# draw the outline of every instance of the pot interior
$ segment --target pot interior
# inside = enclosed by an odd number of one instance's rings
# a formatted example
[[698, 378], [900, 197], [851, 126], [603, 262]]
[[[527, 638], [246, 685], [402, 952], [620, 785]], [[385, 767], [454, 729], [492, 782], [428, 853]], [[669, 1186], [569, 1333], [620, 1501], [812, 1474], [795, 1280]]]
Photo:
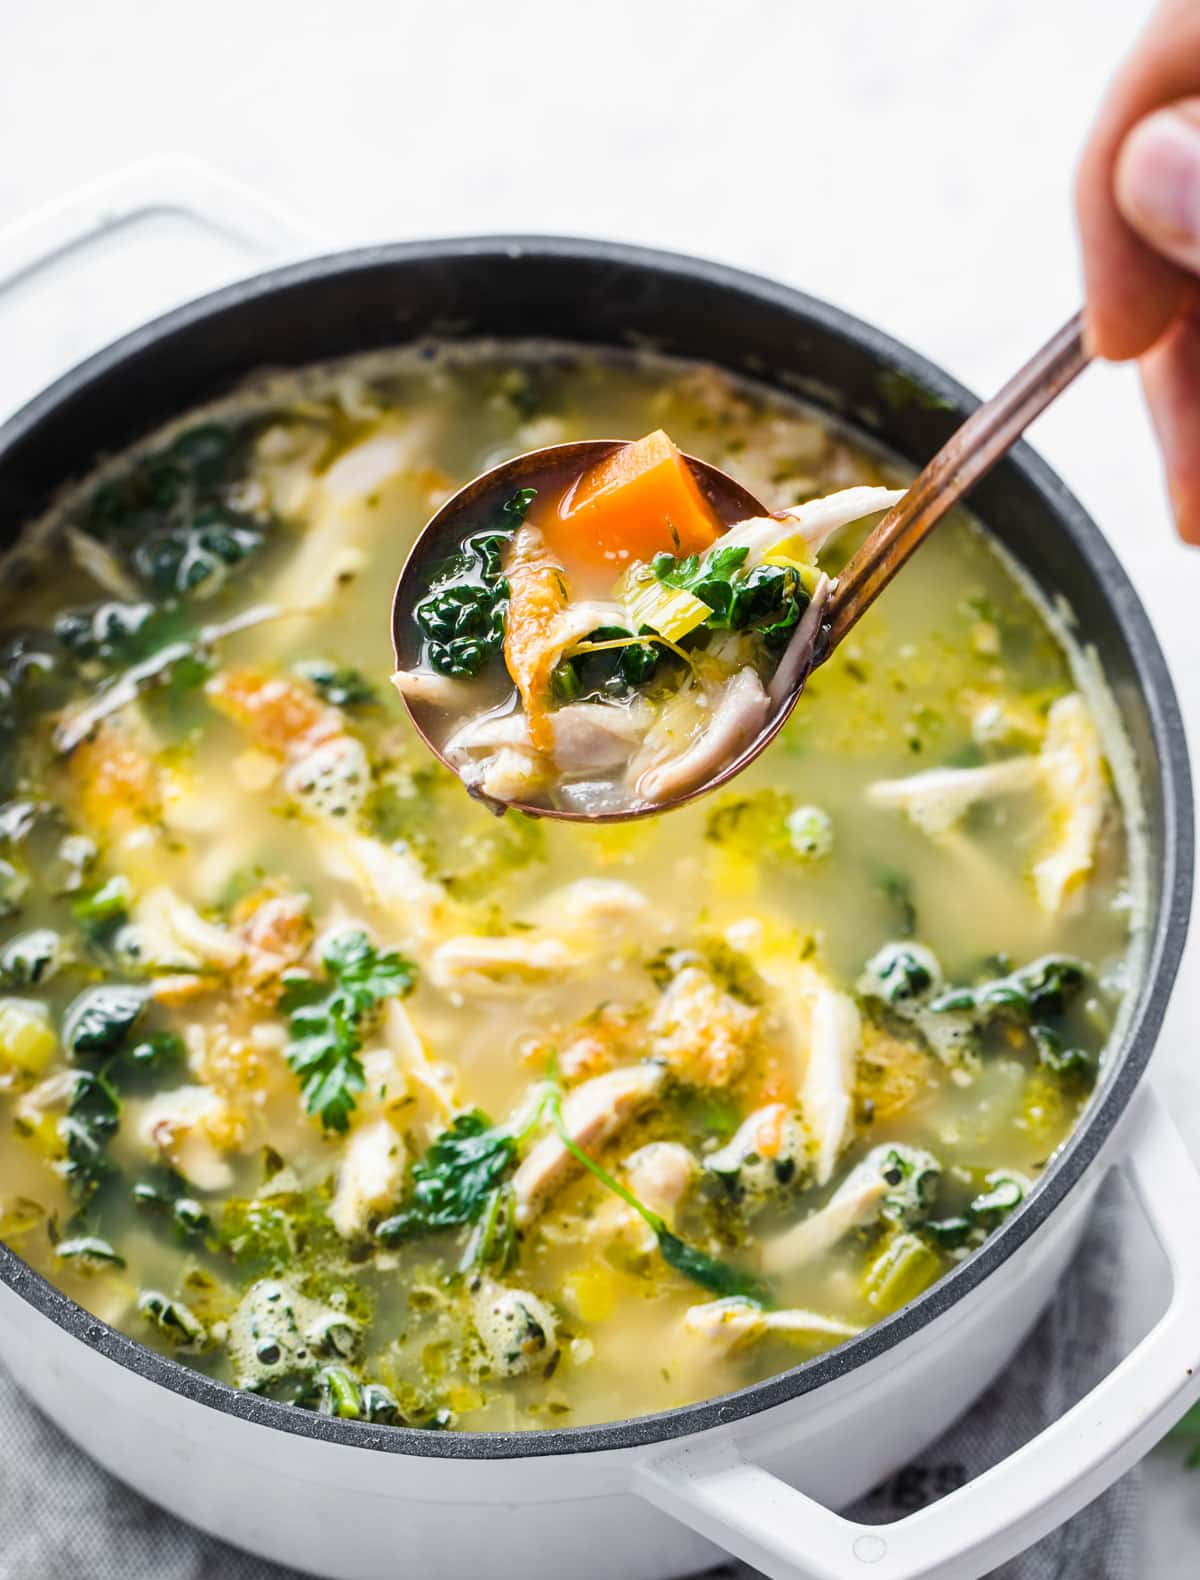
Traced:
[[[973, 401], [954, 382], [878, 332], [797, 293], [710, 265], [599, 244], [520, 239], [404, 245], [299, 265], [223, 291], [134, 334], [64, 378], [0, 430], [0, 502], [7, 534], [46, 509], [63, 485], [174, 416], [219, 397], [256, 369], [292, 367], [428, 338], [543, 338], [604, 346], [648, 347], [668, 355], [706, 360], [795, 395], [849, 423], [915, 466], [945, 442]], [[1181, 721], [1159, 649], [1135, 593], [1100, 534], [1054, 476], [1022, 445], [974, 491], [970, 506], [1051, 603], [1066, 601], [1083, 644], [1094, 649], [1120, 713], [1145, 814], [1146, 926], [1141, 945], [1141, 988], [1087, 1115], [1029, 1202], [967, 1262], [909, 1307], [838, 1351], [730, 1398], [635, 1421], [492, 1441], [488, 1434], [370, 1433], [378, 1447], [462, 1456], [557, 1452], [563, 1447], [608, 1447], [672, 1436], [789, 1398], [898, 1341], [1001, 1264], [1074, 1183], [1118, 1118], [1151, 1051], [1182, 946], [1191, 893], [1191, 795]], [[299, 1431], [360, 1441], [367, 1429], [243, 1397], [103, 1329], [69, 1301], [24, 1275], [25, 1296], [129, 1365], [207, 1402]], [[0, 1250], [0, 1275], [10, 1282], [22, 1263]]]

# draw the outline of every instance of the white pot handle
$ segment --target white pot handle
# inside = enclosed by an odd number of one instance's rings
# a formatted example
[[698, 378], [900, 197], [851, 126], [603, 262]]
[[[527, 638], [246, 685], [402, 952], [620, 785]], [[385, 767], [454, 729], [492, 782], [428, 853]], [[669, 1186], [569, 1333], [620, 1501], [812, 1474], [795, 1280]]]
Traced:
[[77, 189], [0, 230], [0, 293], [54, 261], [133, 221], [156, 214], [179, 215], [260, 255], [265, 260], [280, 259], [312, 250], [315, 237], [289, 215], [252, 188], [192, 158], [168, 156], [138, 162]]
[[0, 303], [9, 296], [0, 333], [6, 348], [0, 367], [0, 418], [58, 375], [119, 334], [197, 294], [269, 264], [323, 250], [307, 230], [254, 190], [190, 158], [170, 157], [142, 161], [70, 193], [0, 231]]
[[875, 1526], [848, 1521], [737, 1454], [736, 1448], [682, 1450], [640, 1463], [634, 1473], [634, 1489], [658, 1507], [777, 1580], [975, 1580], [1061, 1524], [1128, 1470], [1200, 1395], [1200, 1178], [1160, 1097], [1146, 1086], [1129, 1117], [1129, 1151], [1124, 1159], [1135, 1193], [1170, 1264], [1173, 1290], [1167, 1312], [1129, 1355], [1077, 1405], [1009, 1458], [947, 1497], [897, 1522]]

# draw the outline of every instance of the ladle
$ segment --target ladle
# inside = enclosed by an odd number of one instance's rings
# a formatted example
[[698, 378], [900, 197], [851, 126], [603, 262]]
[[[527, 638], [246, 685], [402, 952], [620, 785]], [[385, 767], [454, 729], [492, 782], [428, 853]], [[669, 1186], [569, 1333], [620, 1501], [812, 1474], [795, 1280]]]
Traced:
[[[1091, 359], [1084, 337], [1082, 314], [1077, 314], [1032, 357], [996, 395], [975, 410], [927, 464], [902, 497], [881, 519], [836, 579], [823, 588], [823, 601], [802, 624], [807, 628], [800, 643], [794, 639], [784, 654], [770, 688], [773, 711], [760, 731], [707, 780], [657, 804], [598, 811], [583, 811], [481, 797], [500, 812], [510, 807], [533, 816], [592, 823], [618, 822], [669, 811], [728, 782], [755, 760], [786, 723], [812, 671], [830, 655], [945, 514], [993, 467], [1037, 416], [1081, 373]], [[397, 668], [407, 664], [405, 633], [411, 628], [414, 607], [428, 587], [430, 566], [447, 558], [461, 543], [465, 522], [479, 522], [481, 505], [512, 492], [549, 470], [581, 473], [610, 455], [623, 441], [597, 440], [558, 445], [523, 453], [478, 476], [441, 506], [415, 541], [398, 579], [392, 604], [392, 635]], [[772, 514], [727, 473], [689, 455], [687, 464], [722, 518], [730, 522]], [[429, 733], [433, 707], [404, 695], [403, 702], [418, 733], [435, 756], [456, 772]]]

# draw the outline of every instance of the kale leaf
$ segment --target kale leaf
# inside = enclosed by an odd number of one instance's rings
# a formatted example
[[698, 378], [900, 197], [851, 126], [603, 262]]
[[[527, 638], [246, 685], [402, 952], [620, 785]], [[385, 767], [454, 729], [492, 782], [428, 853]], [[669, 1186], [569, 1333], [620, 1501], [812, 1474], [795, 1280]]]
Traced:
[[[585, 696], [622, 697], [653, 679], [663, 653], [653, 640], [633, 641], [635, 633], [621, 626], [604, 626], [591, 631], [585, 643], [624, 642], [623, 646], [604, 648], [596, 652], [578, 651], [572, 658], [561, 661], [552, 672], [551, 685], [556, 699], [567, 704]], [[653, 637], [654, 633], [649, 626], [642, 626], [636, 635]]]
[[310, 682], [323, 697], [334, 706], [349, 709], [377, 705], [380, 700], [376, 691], [357, 668], [340, 666], [328, 659], [316, 658], [298, 662], [293, 667], [296, 673]]
[[949, 989], [931, 1000], [929, 1010], [934, 1014], [968, 1012], [984, 1025], [997, 1018], [1015, 1022], [1027, 1029], [1042, 1065], [1057, 1075], [1090, 1075], [1093, 1071], [1093, 1058], [1084, 1049], [1066, 1044], [1061, 1033], [1046, 1021], [1063, 1015], [1087, 981], [1087, 970], [1080, 961], [1064, 956], [1045, 956], [1011, 973], [967, 987]]
[[412, 1167], [412, 1186], [397, 1212], [378, 1225], [377, 1235], [387, 1245], [475, 1222], [482, 1216], [517, 1155], [519, 1137], [506, 1127], [495, 1126], [477, 1109], [458, 1115], [449, 1127], [434, 1140], [423, 1158]]
[[465, 538], [458, 552], [436, 572], [428, 592], [417, 604], [413, 615], [425, 641], [425, 657], [438, 674], [469, 679], [479, 674], [486, 662], [502, 650], [510, 586], [502, 573], [503, 554], [512, 535], [521, 524], [537, 490], [527, 488], [516, 491], [494, 510], [486, 528]]
[[301, 1078], [306, 1113], [319, 1115], [324, 1127], [344, 1132], [364, 1083], [363, 1067], [358, 1057], [370, 1018], [384, 999], [407, 995], [415, 979], [415, 966], [394, 952], [378, 953], [364, 932], [348, 928], [328, 939], [321, 958], [330, 980], [323, 981], [300, 973], [286, 975], [280, 1006], [290, 1017], [290, 1039], [286, 1051], [289, 1065]]

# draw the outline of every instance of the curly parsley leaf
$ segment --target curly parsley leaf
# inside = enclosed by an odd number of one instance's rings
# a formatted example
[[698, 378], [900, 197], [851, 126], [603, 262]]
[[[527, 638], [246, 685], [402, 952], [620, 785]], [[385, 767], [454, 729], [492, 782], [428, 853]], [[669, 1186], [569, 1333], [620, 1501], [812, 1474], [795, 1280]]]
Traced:
[[474, 1110], [458, 1115], [449, 1127], [432, 1143], [424, 1157], [413, 1166], [411, 1188], [397, 1212], [378, 1226], [377, 1235], [387, 1245], [475, 1222], [489, 1206], [493, 1194], [516, 1159], [520, 1136], [505, 1127], [492, 1125], [481, 1111]]
[[746, 546], [716, 546], [703, 554], [677, 559], [668, 554], [657, 554], [652, 561], [652, 571], [661, 584], [692, 594], [713, 611], [704, 623], [710, 630], [757, 631], [769, 645], [780, 645], [795, 627], [810, 599], [795, 567], [761, 564], [747, 571], [744, 567], [749, 551]]
[[306, 1113], [319, 1115], [325, 1128], [344, 1132], [364, 1084], [364, 1071], [359, 1057], [365, 1032], [378, 1006], [387, 998], [405, 996], [414, 984], [415, 966], [394, 952], [378, 953], [364, 932], [348, 928], [329, 938], [321, 958], [329, 979], [324, 981], [296, 973], [285, 978], [280, 1006], [290, 1016], [287, 1056], [290, 1067], [301, 1079]]

